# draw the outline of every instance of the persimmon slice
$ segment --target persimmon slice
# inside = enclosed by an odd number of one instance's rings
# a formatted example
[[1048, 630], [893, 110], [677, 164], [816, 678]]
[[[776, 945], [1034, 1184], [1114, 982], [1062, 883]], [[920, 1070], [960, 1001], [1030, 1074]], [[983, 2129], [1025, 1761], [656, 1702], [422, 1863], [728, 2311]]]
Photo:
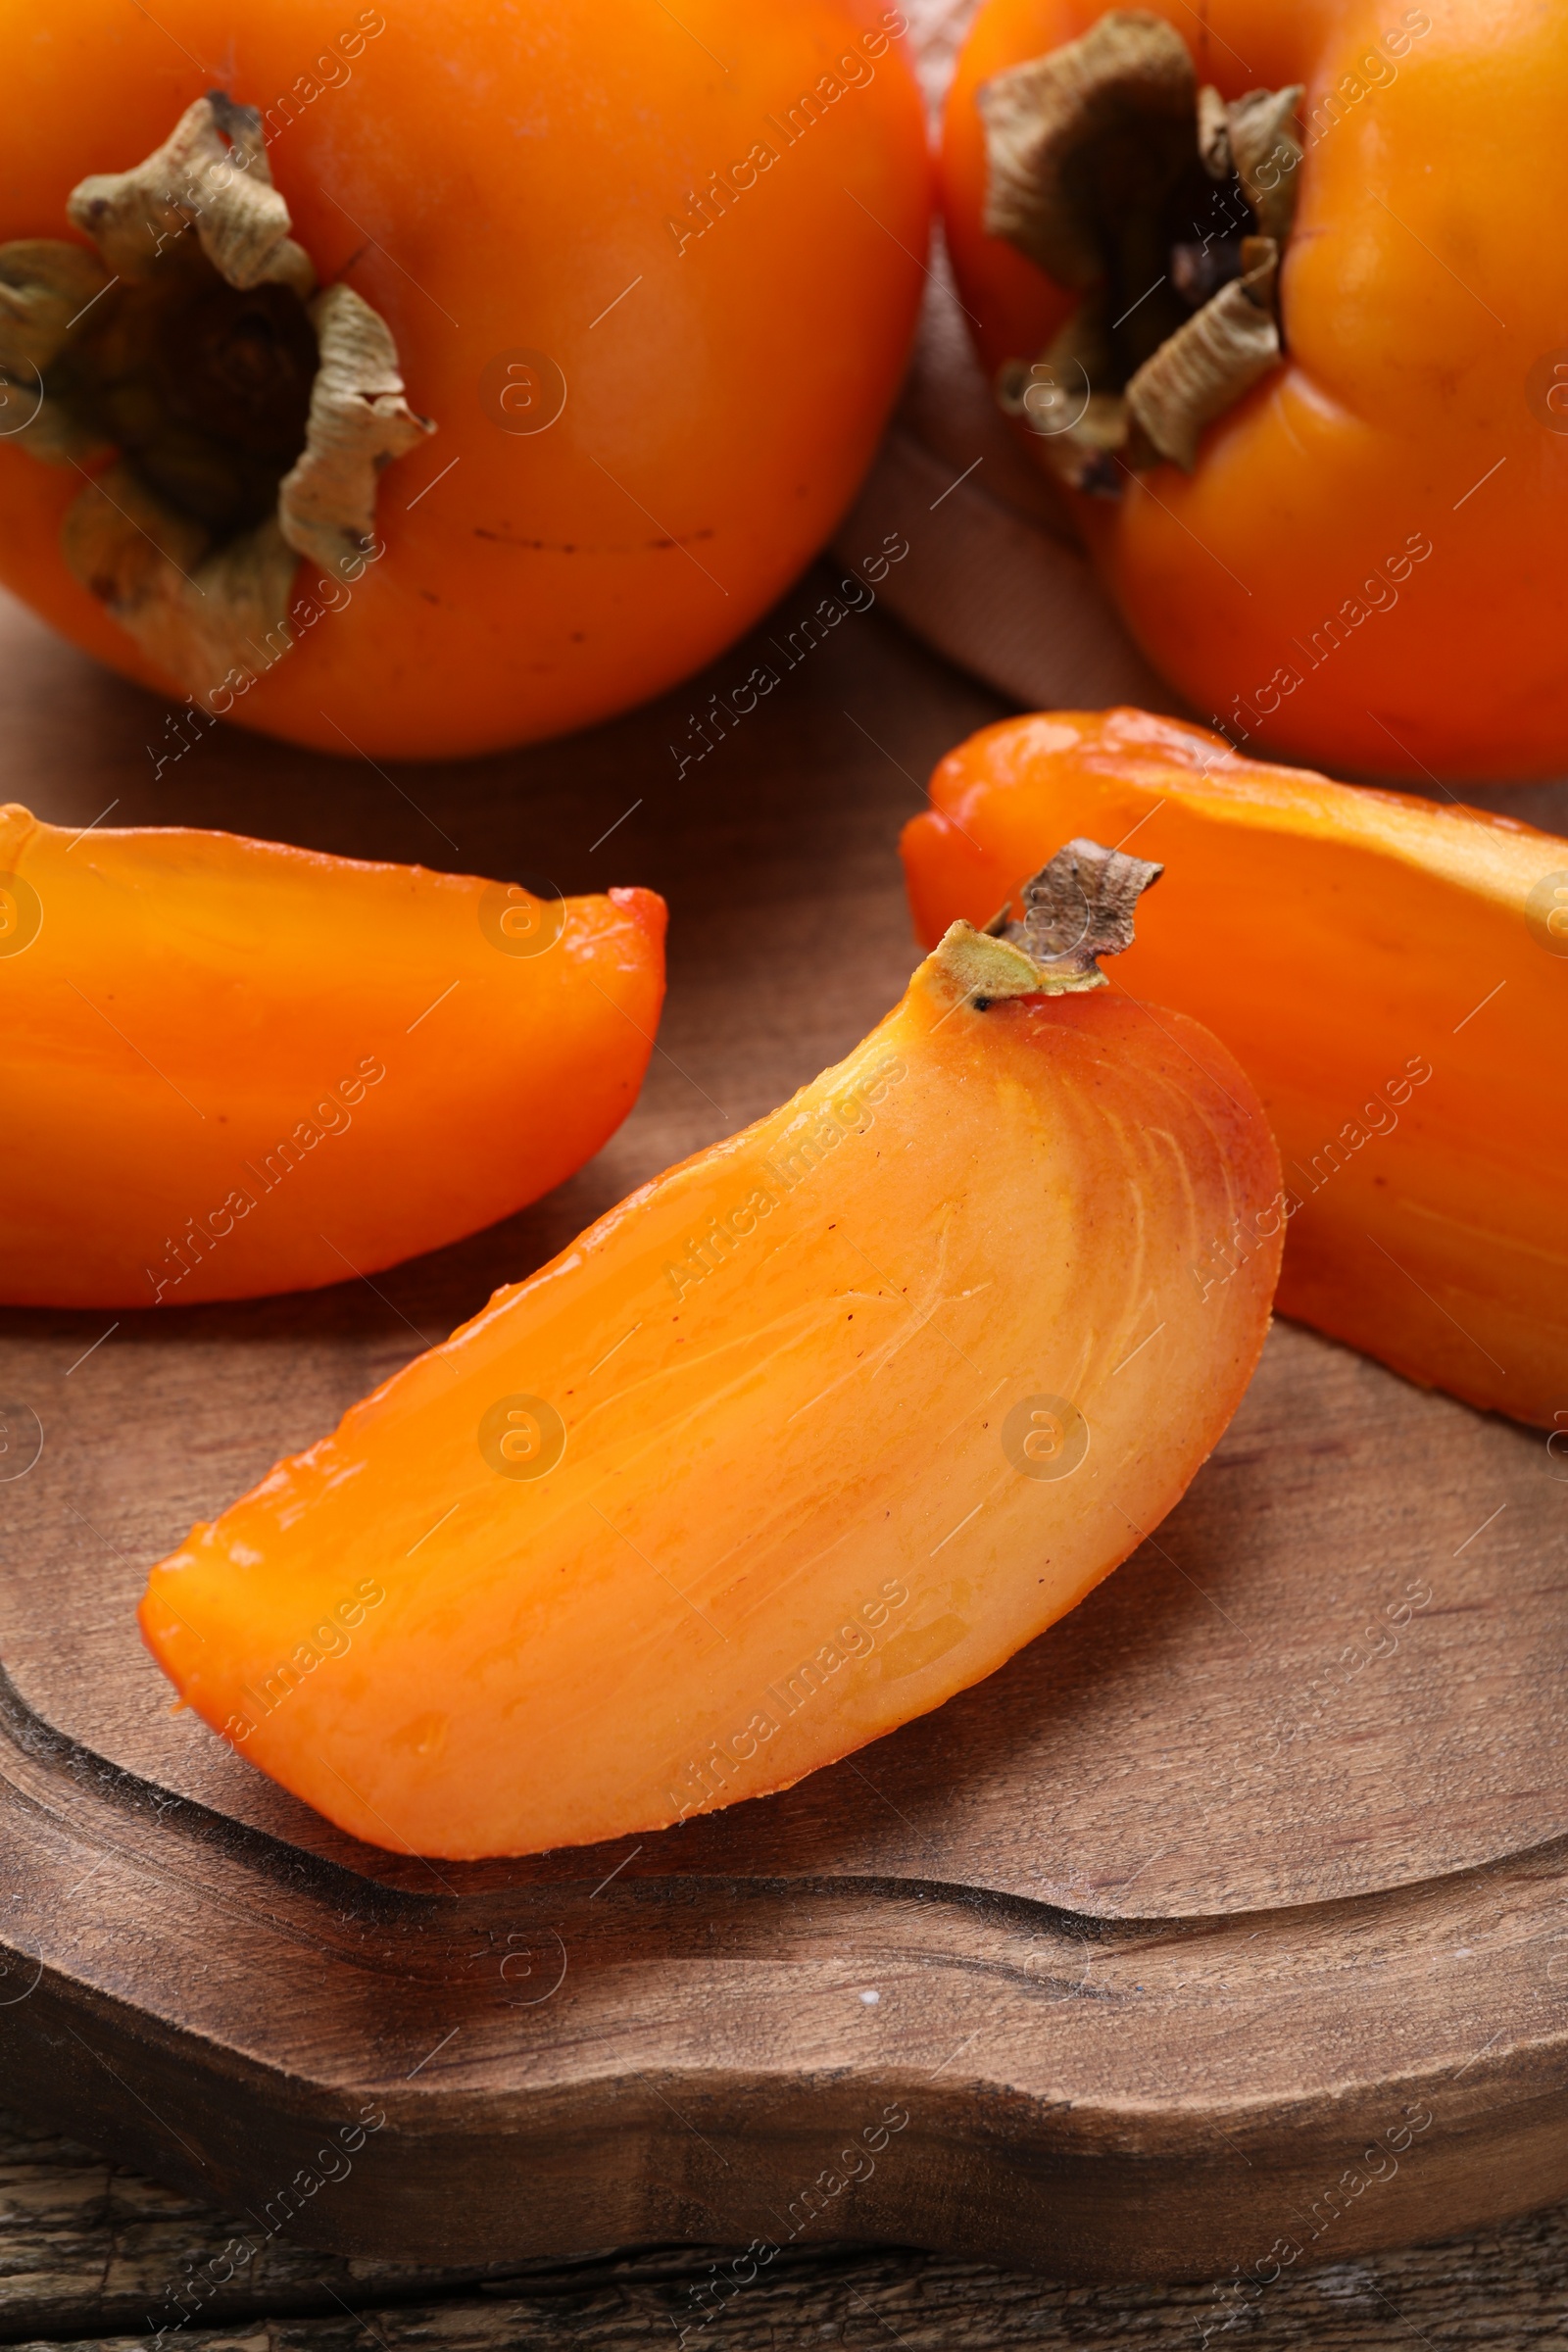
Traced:
[[1279, 1200], [1278, 1157], [1255, 1095], [1232, 1057], [1196, 1023], [1101, 995], [1094, 951], [1129, 934], [1130, 860], [1076, 843], [1008, 939], [956, 925], [866, 1042], [773, 1113], [661, 1176], [347, 1414], [335, 1434], [284, 1464], [154, 1571], [140, 1612], [145, 1640], [185, 1699], [254, 1764], [371, 1843], [455, 1858], [521, 1853], [658, 1827], [791, 1784], [982, 1679], [1082, 1598], [1170, 1509], [1225, 1429], [1258, 1357], [1268, 1319], [1279, 1243], [1263, 1243], [1206, 1298], [1190, 1273], [1221, 1235]]
[[164, 1307], [344, 1282], [457, 1239], [521, 1207], [567, 1177], [607, 1141], [638, 1097], [663, 995], [663, 901], [644, 890], [567, 899], [514, 883], [343, 858], [217, 832], [175, 828], [96, 828], [74, 837], [15, 806], [0, 808], [0, 990], [8, 1149], [0, 1158], [0, 1299], [28, 1305]]
[[[1555, 1431], [1568, 1419], [1568, 1111], [1562, 1087], [1542, 1081], [1561, 1051], [1568, 989], [1568, 847], [1511, 818], [1355, 786], [1242, 758], [1208, 731], [1135, 710], [1035, 713], [984, 729], [947, 756], [931, 777], [930, 808], [906, 825], [902, 849], [917, 937], [931, 943], [956, 916], [979, 918], [1012, 897], [1066, 821], [1084, 822], [1169, 863], [1170, 875], [1115, 985], [1193, 1015], [1225, 1040], [1258, 1086], [1284, 1157], [1288, 1232], [1278, 1305], [1425, 1385]], [[1202, 1263], [1201, 1283], [1221, 1285], [1250, 1237], [1244, 1227]]]

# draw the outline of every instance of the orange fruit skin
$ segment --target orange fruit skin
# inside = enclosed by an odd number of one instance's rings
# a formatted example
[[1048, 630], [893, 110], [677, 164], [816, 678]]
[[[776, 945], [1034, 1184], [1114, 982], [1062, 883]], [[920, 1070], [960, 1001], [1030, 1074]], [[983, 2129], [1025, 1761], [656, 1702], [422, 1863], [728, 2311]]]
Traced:
[[[1568, 1015], [1568, 844], [1514, 821], [1249, 761], [1205, 731], [1134, 710], [1042, 713], [983, 730], [947, 757], [932, 775], [930, 810], [908, 823], [902, 846], [916, 936], [928, 942], [956, 916], [983, 923], [1064, 840], [1082, 831], [1166, 864], [1163, 880], [1140, 905], [1137, 943], [1112, 968], [1112, 987], [1188, 1012], [1221, 1037], [1257, 1087], [1281, 1146], [1290, 1213], [1278, 1305], [1422, 1382], [1545, 1427], [1568, 1421], [1568, 1107], [1544, 1075], [1555, 1063]], [[1224, 1250], [1204, 1270], [1224, 1279]]]
[[[355, 860], [203, 830], [97, 828], [81, 837], [0, 808], [0, 1013], [5, 1021], [8, 1148], [0, 1163], [0, 1298], [22, 1305], [141, 1307], [248, 1297], [346, 1281], [457, 1239], [519, 1208], [564, 1179], [605, 1143], [637, 1099], [663, 993], [664, 902], [641, 889], [547, 903], [479, 878]], [[533, 924], [549, 944], [528, 954]]]
[[[66, 196], [85, 173], [130, 167], [163, 143], [183, 109], [215, 83], [265, 113], [270, 169], [322, 283], [341, 277], [389, 320], [413, 406], [440, 428], [380, 479], [377, 556], [341, 608], [305, 622], [293, 649], [213, 706], [241, 724], [332, 752], [416, 758], [474, 753], [584, 726], [669, 687], [743, 633], [828, 537], [868, 464], [904, 367], [921, 292], [933, 186], [922, 109], [909, 66], [872, 0], [803, 0], [765, 11], [728, 0], [622, 0], [613, 21], [530, 0], [498, 11], [435, 0], [385, 0], [324, 19], [315, 0], [270, 0], [237, 13], [207, 0], [104, 11], [96, 0], [2, 1], [8, 71], [0, 97], [0, 239], [67, 236]], [[177, 695], [64, 565], [58, 529], [82, 476], [40, 464], [0, 439], [0, 579], [63, 633], [128, 677]], [[564, 378], [564, 408], [545, 430], [503, 430], [508, 354], [543, 352]], [[711, 226], [688, 207], [717, 172], [731, 193], [709, 196]], [[314, 566], [302, 564], [296, 591], [319, 612]]]
[[650, 1829], [787, 1785], [972, 1685], [1076, 1603], [1168, 1511], [1226, 1427], [1261, 1349], [1278, 1260], [1278, 1215], [1229, 1283], [1202, 1297], [1190, 1268], [1238, 1218], [1278, 1202], [1279, 1159], [1252, 1089], [1222, 1048], [1181, 1014], [1151, 1015], [1113, 995], [1016, 999], [977, 1011], [929, 961], [865, 1044], [772, 1114], [660, 1177], [367, 1399], [153, 1571], [139, 1616], [147, 1643], [189, 1704], [263, 1771], [369, 1842], [454, 1858], [527, 1852]]
[[[1237, 747], [1382, 776], [1513, 780], [1559, 772], [1568, 759], [1568, 666], [1561, 658], [1568, 591], [1556, 554], [1568, 525], [1568, 321], [1553, 275], [1536, 270], [1520, 218], [1561, 218], [1568, 205], [1568, 153], [1557, 131], [1568, 82], [1568, 13], [1516, 0], [1444, 0], [1409, 9], [1379, 0], [1214, 0], [1202, 9], [1161, 9], [1189, 46], [1199, 74], [1227, 96], [1301, 82], [1305, 145], [1280, 293], [1287, 360], [1207, 431], [1191, 478], [1169, 464], [1132, 480], [1118, 504], [1070, 495], [1074, 514], [1134, 634], [1157, 668]], [[974, 92], [995, 72], [1079, 36], [1102, 12], [1092, 0], [989, 0], [974, 24], [947, 102], [942, 168], [946, 225], [959, 286], [987, 368], [1042, 351], [1072, 303], [1013, 248], [984, 233], [985, 154]]]

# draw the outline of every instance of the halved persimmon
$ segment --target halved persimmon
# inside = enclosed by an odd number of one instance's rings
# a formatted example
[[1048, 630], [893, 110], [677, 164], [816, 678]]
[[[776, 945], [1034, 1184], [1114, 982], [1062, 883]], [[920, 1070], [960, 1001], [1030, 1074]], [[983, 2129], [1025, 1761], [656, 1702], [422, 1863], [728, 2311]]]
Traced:
[[1078, 842], [1052, 865], [1013, 940], [956, 926], [870, 1038], [776, 1112], [661, 1176], [382, 1388], [154, 1570], [140, 1612], [145, 1639], [186, 1701], [264, 1770], [363, 1839], [448, 1857], [519, 1853], [645, 1829], [785, 1786], [972, 1685], [1081, 1599], [1170, 1509], [1223, 1431], [1258, 1358], [1279, 1247], [1259, 1249], [1222, 1290], [1200, 1298], [1188, 1265], [1279, 1194], [1278, 1158], [1256, 1097], [1230, 1055], [1196, 1024], [1102, 994], [1093, 956], [1130, 936], [1130, 898], [1154, 869]]
[[0, 1013], [8, 1141], [0, 1168], [0, 1299], [19, 1304], [109, 1307], [182, 1304], [334, 1284], [452, 1241], [519, 1208], [564, 1179], [605, 1143], [637, 1099], [663, 993], [663, 901], [641, 889], [568, 900], [511, 883], [350, 859], [206, 830], [98, 827], [74, 837], [15, 806], [0, 809]]

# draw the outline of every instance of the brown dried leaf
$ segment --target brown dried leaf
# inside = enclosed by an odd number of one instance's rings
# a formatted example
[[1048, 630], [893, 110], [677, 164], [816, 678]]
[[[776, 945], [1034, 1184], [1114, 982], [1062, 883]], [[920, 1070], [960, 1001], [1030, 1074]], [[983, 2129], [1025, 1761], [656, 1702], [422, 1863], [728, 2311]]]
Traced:
[[1282, 247], [1294, 222], [1302, 147], [1295, 125], [1295, 115], [1302, 95], [1302, 85], [1291, 85], [1277, 91], [1253, 90], [1227, 108], [1228, 144], [1245, 193], [1257, 220], [1259, 233]]
[[1023, 888], [1023, 920], [1007, 924], [1002, 936], [1024, 949], [1038, 965], [1054, 976], [1101, 979], [1097, 957], [1125, 951], [1133, 943], [1137, 901], [1161, 875], [1163, 867], [1081, 837], [1069, 841]]
[[1248, 240], [1259, 257], [1246, 274], [1229, 282], [1156, 350], [1126, 385], [1126, 401], [1130, 414], [1157, 453], [1190, 473], [1195, 467], [1202, 431], [1278, 364], [1281, 354], [1280, 335], [1271, 305], [1278, 254], [1272, 238]]
[[124, 280], [149, 278], [161, 255], [193, 226], [200, 249], [228, 284], [245, 289], [266, 281], [289, 284], [304, 298], [316, 283], [314, 266], [290, 235], [290, 216], [283, 198], [273, 186], [258, 115], [215, 93], [191, 103], [165, 144], [130, 171], [87, 176], [72, 192], [67, 208], [72, 223], [93, 239], [109, 268]]
[[1006, 237], [1062, 286], [1080, 289], [1093, 285], [1104, 270], [1104, 244], [1088, 188], [1073, 167], [1085, 149], [1114, 134], [1129, 132], [1148, 138], [1162, 124], [1177, 130], [1193, 121], [1196, 77], [1186, 46], [1167, 21], [1141, 11], [1111, 11], [1076, 41], [994, 76], [976, 94], [987, 136], [989, 171], [985, 226], [991, 234]]
[[287, 617], [297, 559], [272, 518], [212, 552], [204, 528], [158, 498], [126, 465], [115, 466], [84, 488], [67, 513], [62, 533], [63, 552], [71, 570], [159, 667], [200, 696], [222, 684], [233, 668], [252, 674], [269, 668], [293, 643]]
[[392, 335], [380, 316], [341, 282], [322, 291], [309, 307], [319, 349], [318, 369], [313, 385], [306, 447], [279, 489], [279, 523], [288, 545], [331, 573], [362, 560], [373, 541], [376, 479], [381, 468], [436, 428], [409, 407]]

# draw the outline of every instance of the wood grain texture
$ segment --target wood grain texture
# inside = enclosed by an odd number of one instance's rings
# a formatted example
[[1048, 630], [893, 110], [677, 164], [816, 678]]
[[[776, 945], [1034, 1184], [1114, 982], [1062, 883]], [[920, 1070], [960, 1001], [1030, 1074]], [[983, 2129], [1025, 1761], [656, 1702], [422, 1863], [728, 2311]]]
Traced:
[[258, 2243], [253, 2257], [214, 2291], [202, 2314], [207, 2321], [342, 2312], [335, 2295], [354, 2305], [395, 2302], [469, 2289], [489, 2274], [479, 2268], [452, 2270], [324, 2256], [279, 2233], [267, 2238], [241, 2210], [223, 2213], [49, 2130], [0, 2110], [0, 2340], [144, 2331], [147, 2322], [171, 2326], [179, 2314], [170, 2303], [171, 2291], [245, 2234]]
[[[672, 902], [670, 1004], [644, 1102], [598, 1161], [523, 1216], [389, 1275], [304, 1298], [155, 1314], [5, 1316], [4, 1396], [36, 1415], [44, 1448], [26, 1475], [1, 1481], [0, 2076], [17, 2101], [198, 2197], [362, 2262], [474, 2267], [646, 2243], [911, 2242], [1090, 2278], [1213, 2278], [1299, 2240], [1293, 2264], [1443, 2234], [1568, 2196], [1568, 1857], [1555, 1716], [1565, 1650], [1564, 1483], [1540, 1435], [1477, 1415], [1297, 1328], [1277, 1327], [1242, 1414], [1175, 1515], [1084, 1607], [980, 1689], [786, 1794], [616, 1847], [466, 1868], [367, 1851], [266, 1783], [169, 1701], [128, 1618], [147, 1564], [346, 1404], [654, 1170], [768, 1107], [855, 1042], [895, 998], [914, 958], [892, 850], [934, 758], [998, 707], [871, 613], [847, 619], [678, 779], [688, 719], [816, 604], [824, 582], [808, 579], [761, 631], [680, 696], [577, 742], [463, 767], [377, 771], [215, 732], [152, 781], [165, 713], [11, 616], [0, 639], [0, 712], [20, 753], [10, 788], [56, 821], [192, 821], [499, 875], [541, 869], [571, 890], [635, 879]], [[304, 2190], [324, 2146], [367, 2108], [385, 2117], [340, 2179]]]
[[[486, 2352], [550, 2352], [573, 2342], [616, 2352], [684, 2340], [709, 2352], [775, 2352], [778, 2345], [824, 2344], [863, 2352], [900, 2343], [913, 2352], [977, 2352], [1016, 2344], [1126, 2352], [1232, 2341], [1257, 2352], [1289, 2352], [1307, 2344], [1348, 2352], [1397, 2344], [1561, 2344], [1568, 2298], [1568, 2215], [1560, 2210], [1438, 2246], [1304, 2265], [1243, 2296], [1225, 2278], [1179, 2286], [1065, 2287], [1038, 2277], [902, 2250], [802, 2242], [742, 2288], [733, 2276], [734, 2250], [664, 2246], [484, 2278], [326, 2257], [275, 2238], [172, 2339], [194, 2352], [243, 2345], [255, 2352], [414, 2352], [424, 2345]], [[246, 2216], [217, 2214], [80, 2147], [0, 2115], [0, 2341], [145, 2344], [147, 2320], [166, 2300], [171, 2282], [190, 2278], [249, 2227]]]

